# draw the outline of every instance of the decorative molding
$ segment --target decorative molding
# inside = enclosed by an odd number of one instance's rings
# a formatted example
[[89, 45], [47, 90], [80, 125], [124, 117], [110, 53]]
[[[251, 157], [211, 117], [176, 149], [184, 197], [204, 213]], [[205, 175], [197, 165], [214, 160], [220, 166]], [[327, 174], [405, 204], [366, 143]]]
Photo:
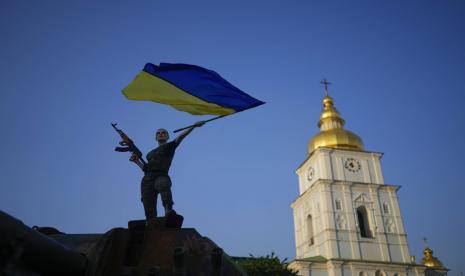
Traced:
[[354, 207], [358, 207], [363, 205], [364, 206], [371, 206], [373, 203], [365, 193], [361, 193], [360, 195], [353, 200], [354, 204]]
[[385, 217], [384, 223], [386, 227], [386, 231], [389, 233], [394, 233], [394, 223], [393, 219], [389, 217]]
[[337, 214], [336, 217], [336, 222], [338, 229], [346, 229], [347, 227], [347, 225], [346, 221], [345, 216], [341, 214]]

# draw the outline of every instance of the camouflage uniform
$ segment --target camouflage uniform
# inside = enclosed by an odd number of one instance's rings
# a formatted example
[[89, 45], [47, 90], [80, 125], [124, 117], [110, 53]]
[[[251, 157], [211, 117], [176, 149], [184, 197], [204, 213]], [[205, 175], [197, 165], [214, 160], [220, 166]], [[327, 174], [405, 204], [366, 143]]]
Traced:
[[141, 200], [143, 204], [146, 218], [148, 219], [155, 218], [157, 215], [156, 207], [158, 194], [160, 194], [165, 211], [166, 212], [172, 211], [172, 207], [174, 203], [172, 199], [171, 186], [171, 181], [168, 172], [176, 149], [179, 144], [174, 141], [161, 145], [147, 154], [147, 166], [144, 168], [145, 174], [141, 182]]

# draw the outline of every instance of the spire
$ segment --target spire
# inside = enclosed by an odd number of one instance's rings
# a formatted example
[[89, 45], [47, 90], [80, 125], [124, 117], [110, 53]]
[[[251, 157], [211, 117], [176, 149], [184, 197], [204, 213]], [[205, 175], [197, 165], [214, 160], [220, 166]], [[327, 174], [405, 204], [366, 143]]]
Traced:
[[344, 124], [345, 124], [345, 121], [337, 110], [334, 106], [334, 100], [329, 96], [325, 96], [323, 99], [323, 109], [320, 115], [320, 119], [318, 123], [318, 127], [319, 127], [321, 131], [326, 131], [325, 130], [337, 128], [342, 129]]
[[318, 123], [318, 127], [323, 131], [330, 129], [338, 128], [342, 129], [345, 122], [343, 118], [342, 118], [340, 114], [334, 106], [334, 101], [329, 95], [328, 88], [328, 84], [332, 84], [325, 79], [319, 82], [324, 85], [325, 92], [325, 96], [323, 99], [323, 109]]
[[325, 79], [319, 83], [324, 84], [325, 96], [323, 99], [323, 109], [320, 115], [320, 118], [317, 124], [321, 131], [309, 141], [308, 148], [308, 152], [309, 154], [319, 147], [342, 148], [364, 151], [363, 141], [357, 135], [343, 128], [345, 121], [335, 107], [333, 98], [329, 97], [328, 84], [332, 84]]

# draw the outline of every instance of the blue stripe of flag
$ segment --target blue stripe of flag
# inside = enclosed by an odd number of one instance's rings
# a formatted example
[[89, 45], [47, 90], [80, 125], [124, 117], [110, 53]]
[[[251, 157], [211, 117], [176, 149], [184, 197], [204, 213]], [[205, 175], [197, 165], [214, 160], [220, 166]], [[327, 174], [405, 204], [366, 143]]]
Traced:
[[186, 64], [177, 64], [161, 63], [157, 66], [148, 62], [142, 70], [154, 76], [162, 79], [176, 86], [186, 92], [207, 102], [216, 104], [220, 106], [233, 109], [238, 112], [264, 104], [265, 103], [252, 97], [234, 86], [224, 79], [216, 72], [198, 66]]

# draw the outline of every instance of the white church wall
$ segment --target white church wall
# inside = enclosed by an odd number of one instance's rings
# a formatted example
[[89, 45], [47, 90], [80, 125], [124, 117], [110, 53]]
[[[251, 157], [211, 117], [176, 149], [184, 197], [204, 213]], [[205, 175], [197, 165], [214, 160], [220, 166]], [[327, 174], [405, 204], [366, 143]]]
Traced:
[[372, 242], [368, 242], [366, 241], [364, 242], [360, 242], [361, 251], [363, 260], [378, 260], [378, 261], [382, 259], [380, 253], [378, 245]]
[[329, 276], [329, 274], [327, 269], [315, 269], [315, 268], [310, 270], [308, 275], [311, 276]]
[[402, 250], [402, 246], [400, 245], [393, 244], [389, 244], [389, 248], [391, 253], [393, 263], [394, 262], [405, 262]]
[[343, 275], [345, 276], [350, 275], [358, 276], [360, 275], [355, 275], [353, 271], [353, 268], [350, 266], [343, 266], [342, 270], [341, 268], [342, 274]]
[[306, 262], [298, 261], [290, 264], [290, 268], [294, 269], [299, 271], [299, 275], [316, 275], [339, 276], [425, 276], [425, 267], [413, 264], [383, 263], [357, 261], [339, 260], [329, 260], [326, 262]]
[[[397, 186], [378, 185], [372, 182], [383, 182], [381, 173], [377, 171], [380, 154], [375, 154], [364, 152], [348, 152], [352, 155], [339, 154], [341, 151], [326, 149], [319, 150], [304, 163], [297, 171], [302, 189], [300, 197], [291, 205], [294, 209], [296, 252], [297, 258], [304, 258], [312, 256], [322, 256], [329, 259], [340, 258], [392, 262], [408, 262], [410, 258], [403, 231], [402, 220], [397, 202]], [[362, 238], [358, 224], [357, 209], [360, 205], [365, 207], [370, 238]], [[348, 156], [359, 160], [362, 168], [356, 173], [348, 171], [343, 165]], [[310, 237], [307, 220], [310, 214], [312, 218], [312, 237]], [[311, 167], [314, 171], [313, 179], [308, 179], [308, 171]], [[344, 181], [335, 181], [338, 175], [343, 177]], [[351, 174], [357, 181], [350, 180]], [[331, 168], [324, 169], [325, 165]]]
[[350, 233], [347, 231], [341, 231], [337, 234], [339, 234], [339, 243], [338, 241], [339, 248], [339, 252], [340, 258], [346, 259], [350, 259], [354, 257], [354, 255], [352, 249], [353, 246], [350, 240]]

